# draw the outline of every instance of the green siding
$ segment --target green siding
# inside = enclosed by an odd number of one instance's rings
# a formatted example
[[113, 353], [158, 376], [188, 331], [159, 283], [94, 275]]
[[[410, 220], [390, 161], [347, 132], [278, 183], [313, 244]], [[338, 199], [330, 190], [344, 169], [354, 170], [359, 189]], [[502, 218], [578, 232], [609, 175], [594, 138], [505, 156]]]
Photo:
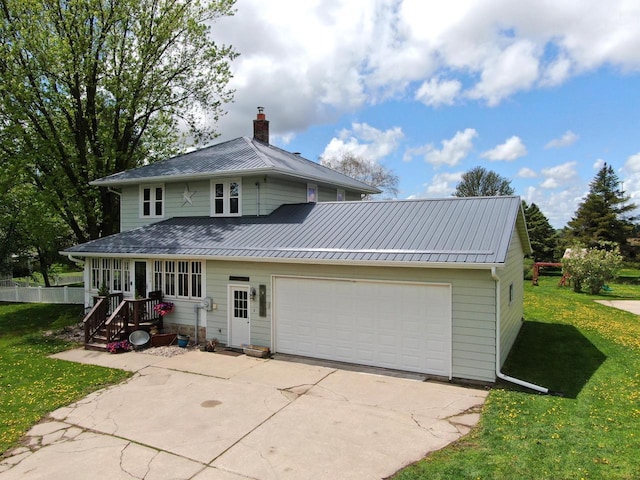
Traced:
[[345, 200], [348, 201], [359, 201], [362, 199], [362, 195], [360, 193], [351, 191], [346, 191], [345, 196]]
[[[142, 218], [140, 214], [140, 186], [124, 186], [121, 191], [121, 231], [126, 231], [173, 217], [198, 216], [210, 216], [210, 184], [209, 180], [197, 181], [170, 183], [165, 183], [164, 217]], [[194, 192], [191, 196], [192, 205], [184, 201], [184, 193], [187, 184], [190, 192]]]
[[306, 192], [307, 183], [290, 181], [282, 179], [267, 177], [266, 181], [263, 185], [263, 191], [261, 197], [261, 209], [263, 214], [268, 214], [274, 211], [282, 204], [291, 204], [304, 203], [307, 201]]
[[337, 199], [337, 188], [319, 187], [318, 198], [318, 202], [335, 202]]
[[[267, 317], [259, 317], [258, 300], [251, 303], [251, 342], [256, 345], [271, 346], [271, 299], [272, 275], [285, 275], [339, 278], [351, 278], [396, 281], [414, 281], [432, 283], [446, 283], [452, 285], [452, 303], [453, 377], [489, 381], [495, 380], [495, 284], [488, 270], [470, 270], [366, 267], [356, 267], [321, 265], [260, 263], [216, 261], [208, 261], [206, 269], [207, 295], [213, 297], [218, 309], [207, 313], [207, 339], [216, 338], [223, 343], [227, 342], [228, 322], [228, 284], [245, 284], [257, 289], [261, 283], [267, 286]], [[251, 277], [249, 282], [229, 281], [230, 276]]]
[[[519, 236], [515, 229], [512, 235], [505, 268], [497, 273], [500, 278], [501, 319], [500, 366], [502, 366], [518, 334], [522, 324], [523, 312], [524, 283], [523, 276], [523, 247]], [[513, 284], [513, 300], [510, 304], [509, 297], [509, 286]]]
[[[211, 216], [211, 180], [165, 183], [165, 193], [164, 218], [141, 218], [140, 213], [140, 194], [139, 186], [124, 186], [121, 191], [121, 231], [126, 231], [173, 217], [200, 216]], [[260, 215], [269, 215], [281, 205], [288, 204], [306, 203], [307, 199], [306, 194], [307, 182], [295, 181], [263, 176], [252, 176], [242, 178], [242, 199], [241, 203], [242, 215], [249, 216], [254, 216], [258, 214], [258, 202]], [[320, 202], [336, 201], [337, 188], [318, 187], [318, 197]], [[347, 200], [360, 200], [360, 195], [349, 191], [345, 193]], [[187, 185], [191, 195], [192, 205], [184, 200], [184, 192]]]
[[[196, 181], [187, 182], [169, 183], [165, 184], [165, 218], [192, 216], [206, 216], [210, 215], [210, 182], [207, 180], [195, 182]], [[195, 192], [191, 197], [192, 205], [184, 200], [185, 189], [188, 185], [189, 192]]]

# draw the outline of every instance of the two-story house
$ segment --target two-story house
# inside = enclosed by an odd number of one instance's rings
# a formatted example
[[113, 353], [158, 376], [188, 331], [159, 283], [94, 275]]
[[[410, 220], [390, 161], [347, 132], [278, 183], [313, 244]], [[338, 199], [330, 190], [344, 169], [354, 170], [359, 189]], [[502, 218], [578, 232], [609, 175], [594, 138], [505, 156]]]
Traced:
[[200, 341], [214, 339], [233, 348], [248, 344], [267, 346], [274, 352], [424, 373], [442, 377], [494, 381], [521, 326], [523, 294], [522, 259], [531, 250], [519, 197], [460, 198], [396, 201], [361, 201], [362, 196], [378, 193], [377, 189], [269, 144], [268, 122], [261, 110], [254, 122], [254, 138], [243, 137], [97, 180], [92, 184], [116, 190], [121, 198], [121, 233], [75, 246], [64, 252], [84, 261], [87, 305], [103, 283], [126, 298], [161, 290], [164, 299], [175, 303], [175, 311], [164, 318], [164, 329], [188, 331]]

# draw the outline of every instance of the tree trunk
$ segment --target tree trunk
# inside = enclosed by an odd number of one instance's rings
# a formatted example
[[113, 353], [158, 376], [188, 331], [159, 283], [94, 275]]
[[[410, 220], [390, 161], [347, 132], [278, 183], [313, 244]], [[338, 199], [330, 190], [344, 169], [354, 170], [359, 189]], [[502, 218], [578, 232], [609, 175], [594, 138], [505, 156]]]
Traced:
[[49, 266], [47, 261], [45, 252], [44, 252], [39, 248], [37, 249], [40, 266], [40, 271], [43, 277], [44, 282], [46, 287], [51, 287], [51, 284], [49, 276], [48, 268]]

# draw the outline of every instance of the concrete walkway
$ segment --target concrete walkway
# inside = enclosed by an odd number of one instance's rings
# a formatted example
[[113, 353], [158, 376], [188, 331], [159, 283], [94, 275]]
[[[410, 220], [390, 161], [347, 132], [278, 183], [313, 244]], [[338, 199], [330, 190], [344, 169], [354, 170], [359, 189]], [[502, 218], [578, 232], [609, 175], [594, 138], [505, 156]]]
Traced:
[[112, 354], [73, 349], [54, 356], [59, 359], [121, 368], [136, 372], [129, 380], [89, 395], [80, 401], [55, 411], [28, 432], [22, 445], [0, 461], [0, 480], [21, 479], [161, 479], [228, 480], [251, 479], [364, 479], [383, 478], [457, 439], [475, 425], [487, 393], [483, 390], [276, 360], [267, 360], [194, 351], [168, 358], [139, 353]]
[[636, 300], [596, 300], [596, 302], [604, 305], [619, 309], [633, 313], [640, 316], [640, 301]]

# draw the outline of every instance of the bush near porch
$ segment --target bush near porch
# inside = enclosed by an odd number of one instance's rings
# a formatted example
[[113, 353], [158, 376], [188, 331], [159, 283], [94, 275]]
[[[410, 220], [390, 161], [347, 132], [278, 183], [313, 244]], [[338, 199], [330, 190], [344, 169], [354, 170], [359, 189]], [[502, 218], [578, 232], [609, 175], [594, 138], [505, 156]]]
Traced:
[[533, 478], [566, 479], [640, 479], [640, 316], [595, 303], [594, 299], [640, 299], [640, 286], [612, 284], [612, 291], [598, 296], [576, 293], [570, 288], [560, 288], [556, 277], [541, 277], [538, 287], [525, 284], [525, 323], [503, 371], [509, 375], [527, 380], [564, 393], [564, 397], [540, 395], [505, 383], [499, 385], [490, 393], [478, 426], [467, 436], [456, 443], [399, 472], [394, 480], [433, 479], [510, 479]]

